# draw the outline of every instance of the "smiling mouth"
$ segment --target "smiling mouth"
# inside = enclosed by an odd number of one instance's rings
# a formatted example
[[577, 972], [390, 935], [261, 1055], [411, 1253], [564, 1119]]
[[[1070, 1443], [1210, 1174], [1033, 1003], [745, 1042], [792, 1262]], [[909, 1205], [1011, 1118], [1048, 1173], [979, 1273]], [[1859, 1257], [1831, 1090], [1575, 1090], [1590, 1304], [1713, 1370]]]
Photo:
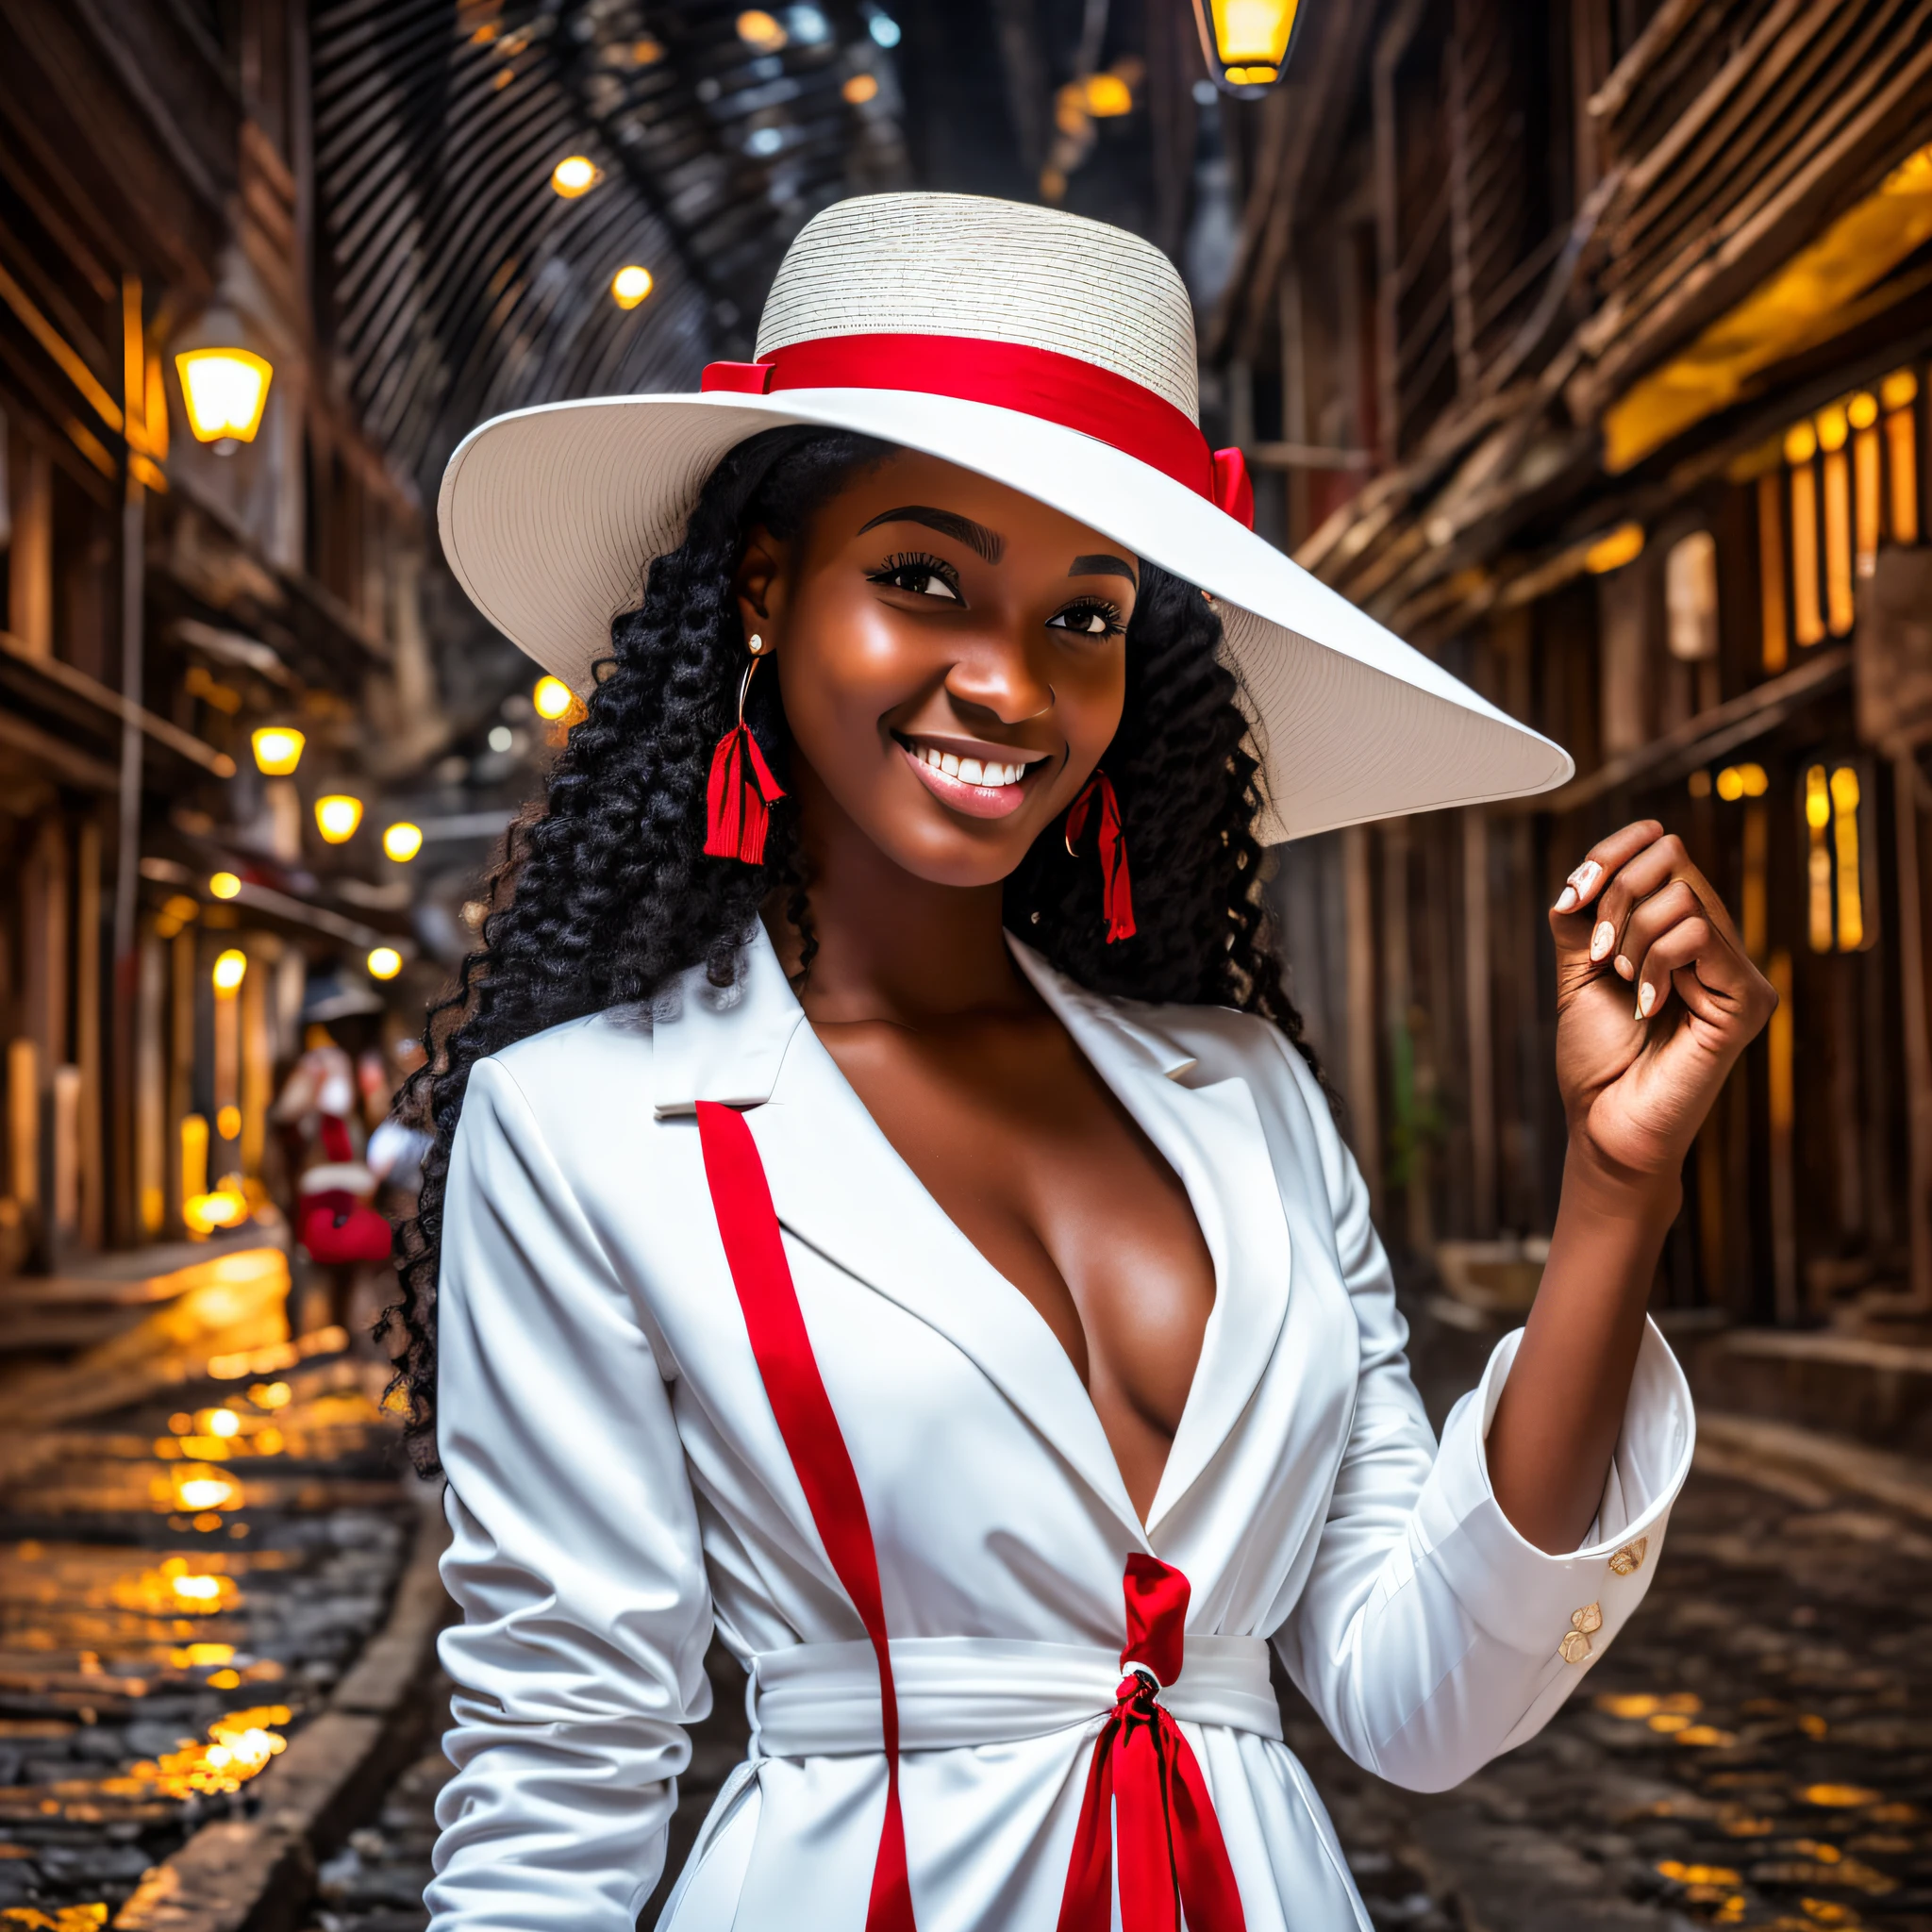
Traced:
[[928, 740], [893, 736], [917, 776], [941, 802], [968, 816], [999, 819], [1017, 809], [1024, 801], [1029, 777], [1051, 761], [1043, 756], [1004, 758], [963, 755]]

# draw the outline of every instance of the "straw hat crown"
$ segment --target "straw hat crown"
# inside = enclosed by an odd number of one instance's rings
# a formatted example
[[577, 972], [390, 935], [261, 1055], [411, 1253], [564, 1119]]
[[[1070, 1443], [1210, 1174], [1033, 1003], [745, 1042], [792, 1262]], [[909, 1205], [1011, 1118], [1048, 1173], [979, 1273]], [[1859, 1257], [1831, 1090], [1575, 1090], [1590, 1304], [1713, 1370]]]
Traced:
[[844, 200], [815, 215], [791, 244], [765, 305], [755, 346], [758, 359], [794, 343], [842, 336], [906, 334], [978, 338], [1048, 349], [1102, 368], [1149, 389], [1198, 424], [1197, 359], [1191, 302], [1178, 274], [1160, 250], [1124, 230], [1056, 210], [968, 195], [894, 192]]

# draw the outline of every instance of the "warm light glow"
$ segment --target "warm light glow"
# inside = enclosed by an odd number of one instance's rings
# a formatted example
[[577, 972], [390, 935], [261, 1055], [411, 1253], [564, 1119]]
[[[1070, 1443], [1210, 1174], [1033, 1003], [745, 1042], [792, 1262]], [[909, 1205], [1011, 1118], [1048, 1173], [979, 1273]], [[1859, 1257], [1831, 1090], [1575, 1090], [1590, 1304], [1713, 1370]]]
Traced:
[[1694, 799], [1704, 799], [1710, 795], [1712, 789], [1712, 777], [1707, 770], [1701, 768], [1690, 773], [1687, 783], [1689, 795]]
[[1207, 0], [1205, 25], [1211, 40], [1211, 55], [1220, 68], [1263, 67], [1278, 70], [1286, 58], [1299, 10], [1299, 0]]
[[[1853, 441], [1853, 491], [1856, 571], [1860, 577], [1874, 575], [1882, 512], [1882, 457], [1875, 399], [1869, 396], [1855, 397], [1847, 411], [1855, 430]], [[1860, 409], [1860, 404], [1870, 405], [1869, 409]]]
[[259, 426], [273, 374], [272, 365], [260, 356], [236, 346], [186, 350], [175, 358], [192, 433], [204, 443], [252, 441]]
[[265, 775], [282, 776], [291, 774], [298, 767], [306, 743], [305, 734], [291, 726], [263, 726], [251, 733], [251, 742], [258, 768]]
[[1108, 72], [1090, 75], [1084, 84], [1084, 104], [1088, 113], [1097, 119], [1124, 116], [1131, 112], [1134, 104], [1132, 92], [1126, 80], [1117, 74]]
[[553, 722], [563, 717], [576, 701], [571, 688], [555, 676], [546, 675], [538, 681], [532, 694], [533, 707], [541, 718]]
[[1741, 798], [1762, 797], [1768, 789], [1768, 776], [1761, 764], [1748, 763], [1743, 765], [1723, 768], [1716, 776], [1715, 785], [1719, 797], [1726, 802], [1735, 802]]
[[1757, 523], [1760, 617], [1760, 662], [1766, 675], [1777, 675], [1786, 669], [1789, 658], [1783, 518], [1779, 472], [1772, 469], [1759, 476], [1757, 484]]
[[1852, 428], [1860, 430], [1870, 428], [1876, 423], [1878, 416], [1877, 399], [1868, 392], [1859, 392], [1851, 398], [1846, 407], [1846, 414]]
[[424, 839], [422, 827], [410, 822], [404, 821], [392, 824], [386, 828], [382, 836], [383, 850], [388, 858], [396, 862], [407, 862], [414, 858], [422, 849]]
[[648, 268], [636, 264], [628, 264], [616, 271], [610, 286], [613, 298], [624, 309], [633, 309], [641, 304], [651, 294], [655, 280]]
[[1840, 767], [1831, 774], [1830, 790], [1835, 820], [1834, 839], [1837, 865], [1838, 943], [1840, 951], [1857, 951], [1865, 944], [1858, 842], [1857, 809], [1860, 795], [1857, 774], [1851, 767]]
[[1786, 462], [1794, 465], [1808, 463], [1816, 454], [1818, 440], [1812, 425], [1807, 422], [1793, 426], [1786, 435], [1783, 447]]
[[379, 946], [370, 951], [365, 963], [371, 975], [381, 980], [392, 979], [399, 974], [404, 962], [399, 950], [390, 946]]
[[557, 161], [550, 178], [552, 189], [560, 196], [568, 199], [581, 196], [596, 184], [600, 173], [593, 162], [582, 155], [573, 155]]
[[[220, 1228], [238, 1224], [246, 1215], [246, 1202], [240, 1194], [224, 1190], [191, 1195], [183, 1204], [183, 1220], [192, 1232], [204, 1235]], [[186, 1507], [199, 1507], [211, 1506], [192, 1504]]]
[[354, 835], [359, 824], [363, 810], [362, 801], [353, 796], [344, 794], [328, 794], [317, 799], [314, 809], [318, 828], [325, 841], [333, 844], [343, 843]]
[[211, 895], [218, 899], [228, 900], [238, 896], [242, 888], [242, 882], [238, 875], [229, 871], [218, 871], [209, 877], [208, 889]]
[[1832, 866], [1824, 834], [1831, 819], [1831, 804], [1826, 772], [1823, 766], [1812, 766], [1806, 773], [1805, 814], [1809, 834], [1807, 860], [1807, 933], [1810, 949], [1819, 953], [1830, 951], [1833, 941], [1832, 911]]
[[203, 1419], [206, 1433], [222, 1438], [232, 1438], [239, 1432], [240, 1419], [232, 1409], [224, 1407], [208, 1410]]
[[1853, 514], [1850, 466], [1844, 446], [1847, 431], [1843, 411], [1825, 411], [1820, 418], [1821, 441], [1824, 445], [1823, 471], [1824, 546], [1828, 628], [1835, 637], [1848, 635], [1855, 622]]
[[1584, 566], [1591, 574], [1603, 575], [1624, 566], [1641, 555], [1644, 545], [1644, 532], [1641, 525], [1633, 522], [1619, 525], [1592, 542], [1585, 552]]
[[238, 1140], [242, 1131], [242, 1121], [240, 1108], [231, 1102], [218, 1108], [215, 1124], [217, 1136], [221, 1139], [230, 1141]]
[[[1811, 459], [1815, 452], [1815, 437], [1808, 425], [1803, 425], [1787, 439], [1787, 456], [1790, 458], [1790, 547], [1794, 634], [1799, 646], [1809, 647], [1822, 641], [1826, 633], [1820, 594], [1818, 482], [1816, 466]], [[1792, 456], [1794, 447], [1804, 454]]]
[[1880, 400], [1887, 410], [1904, 408], [1915, 400], [1918, 393], [1918, 383], [1916, 375], [1910, 369], [1901, 369], [1888, 375], [1880, 384]]
[[1816, 425], [1820, 446], [1828, 453], [1842, 449], [1847, 439], [1849, 425], [1846, 410], [1837, 406], [1833, 406], [1818, 413]]
[[1884, 424], [1890, 478], [1890, 534], [1896, 543], [1910, 545], [1919, 541], [1920, 528], [1917, 480], [1917, 439], [1914, 413], [1909, 407], [1917, 392], [1917, 381], [1910, 371], [1901, 371], [1887, 378], [1879, 391], [1887, 411]]
[[1667, 553], [1665, 591], [1668, 648], [1672, 656], [1685, 662], [1699, 662], [1717, 658], [1719, 645], [1717, 558], [1714, 539], [1708, 531], [1694, 531], [1680, 539]]
[[848, 77], [841, 87], [841, 96], [849, 105], [861, 106], [874, 99], [878, 92], [878, 82], [873, 75], [861, 73]]
[[760, 53], [775, 53], [787, 44], [789, 37], [785, 29], [771, 12], [761, 9], [747, 9], [739, 14], [736, 21], [736, 30], [741, 40]]
[[292, 1390], [287, 1382], [278, 1381], [271, 1383], [252, 1385], [247, 1392], [248, 1398], [257, 1407], [273, 1411], [286, 1407], [292, 1399]]
[[245, 977], [248, 962], [246, 955], [239, 949], [229, 948], [222, 952], [215, 960], [212, 971], [212, 981], [217, 993], [232, 993], [238, 990]]

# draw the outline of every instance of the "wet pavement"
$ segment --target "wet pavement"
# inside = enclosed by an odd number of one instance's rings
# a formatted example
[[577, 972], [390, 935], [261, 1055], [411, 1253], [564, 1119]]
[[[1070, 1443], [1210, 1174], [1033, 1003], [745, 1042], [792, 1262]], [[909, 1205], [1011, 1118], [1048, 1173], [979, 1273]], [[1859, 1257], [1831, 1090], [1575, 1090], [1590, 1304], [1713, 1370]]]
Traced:
[[283, 1750], [381, 1621], [417, 1518], [395, 1477], [391, 1429], [379, 1406], [383, 1368], [351, 1354], [341, 1333], [227, 1354], [108, 1414], [17, 1430], [6, 1447], [0, 1498], [0, 1924], [75, 1932], [103, 1922], [199, 1824], [246, 1811], [250, 1780]]

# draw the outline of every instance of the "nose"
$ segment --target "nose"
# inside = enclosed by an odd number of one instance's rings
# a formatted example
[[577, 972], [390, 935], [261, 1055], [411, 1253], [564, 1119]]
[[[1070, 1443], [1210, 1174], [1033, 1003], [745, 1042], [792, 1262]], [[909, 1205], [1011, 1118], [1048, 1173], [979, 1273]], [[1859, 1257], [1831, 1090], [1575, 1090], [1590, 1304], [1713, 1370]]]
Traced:
[[951, 667], [944, 681], [945, 693], [958, 710], [974, 718], [1010, 726], [1041, 716], [1053, 708], [1056, 694], [1020, 640], [1000, 636], [978, 638]]

